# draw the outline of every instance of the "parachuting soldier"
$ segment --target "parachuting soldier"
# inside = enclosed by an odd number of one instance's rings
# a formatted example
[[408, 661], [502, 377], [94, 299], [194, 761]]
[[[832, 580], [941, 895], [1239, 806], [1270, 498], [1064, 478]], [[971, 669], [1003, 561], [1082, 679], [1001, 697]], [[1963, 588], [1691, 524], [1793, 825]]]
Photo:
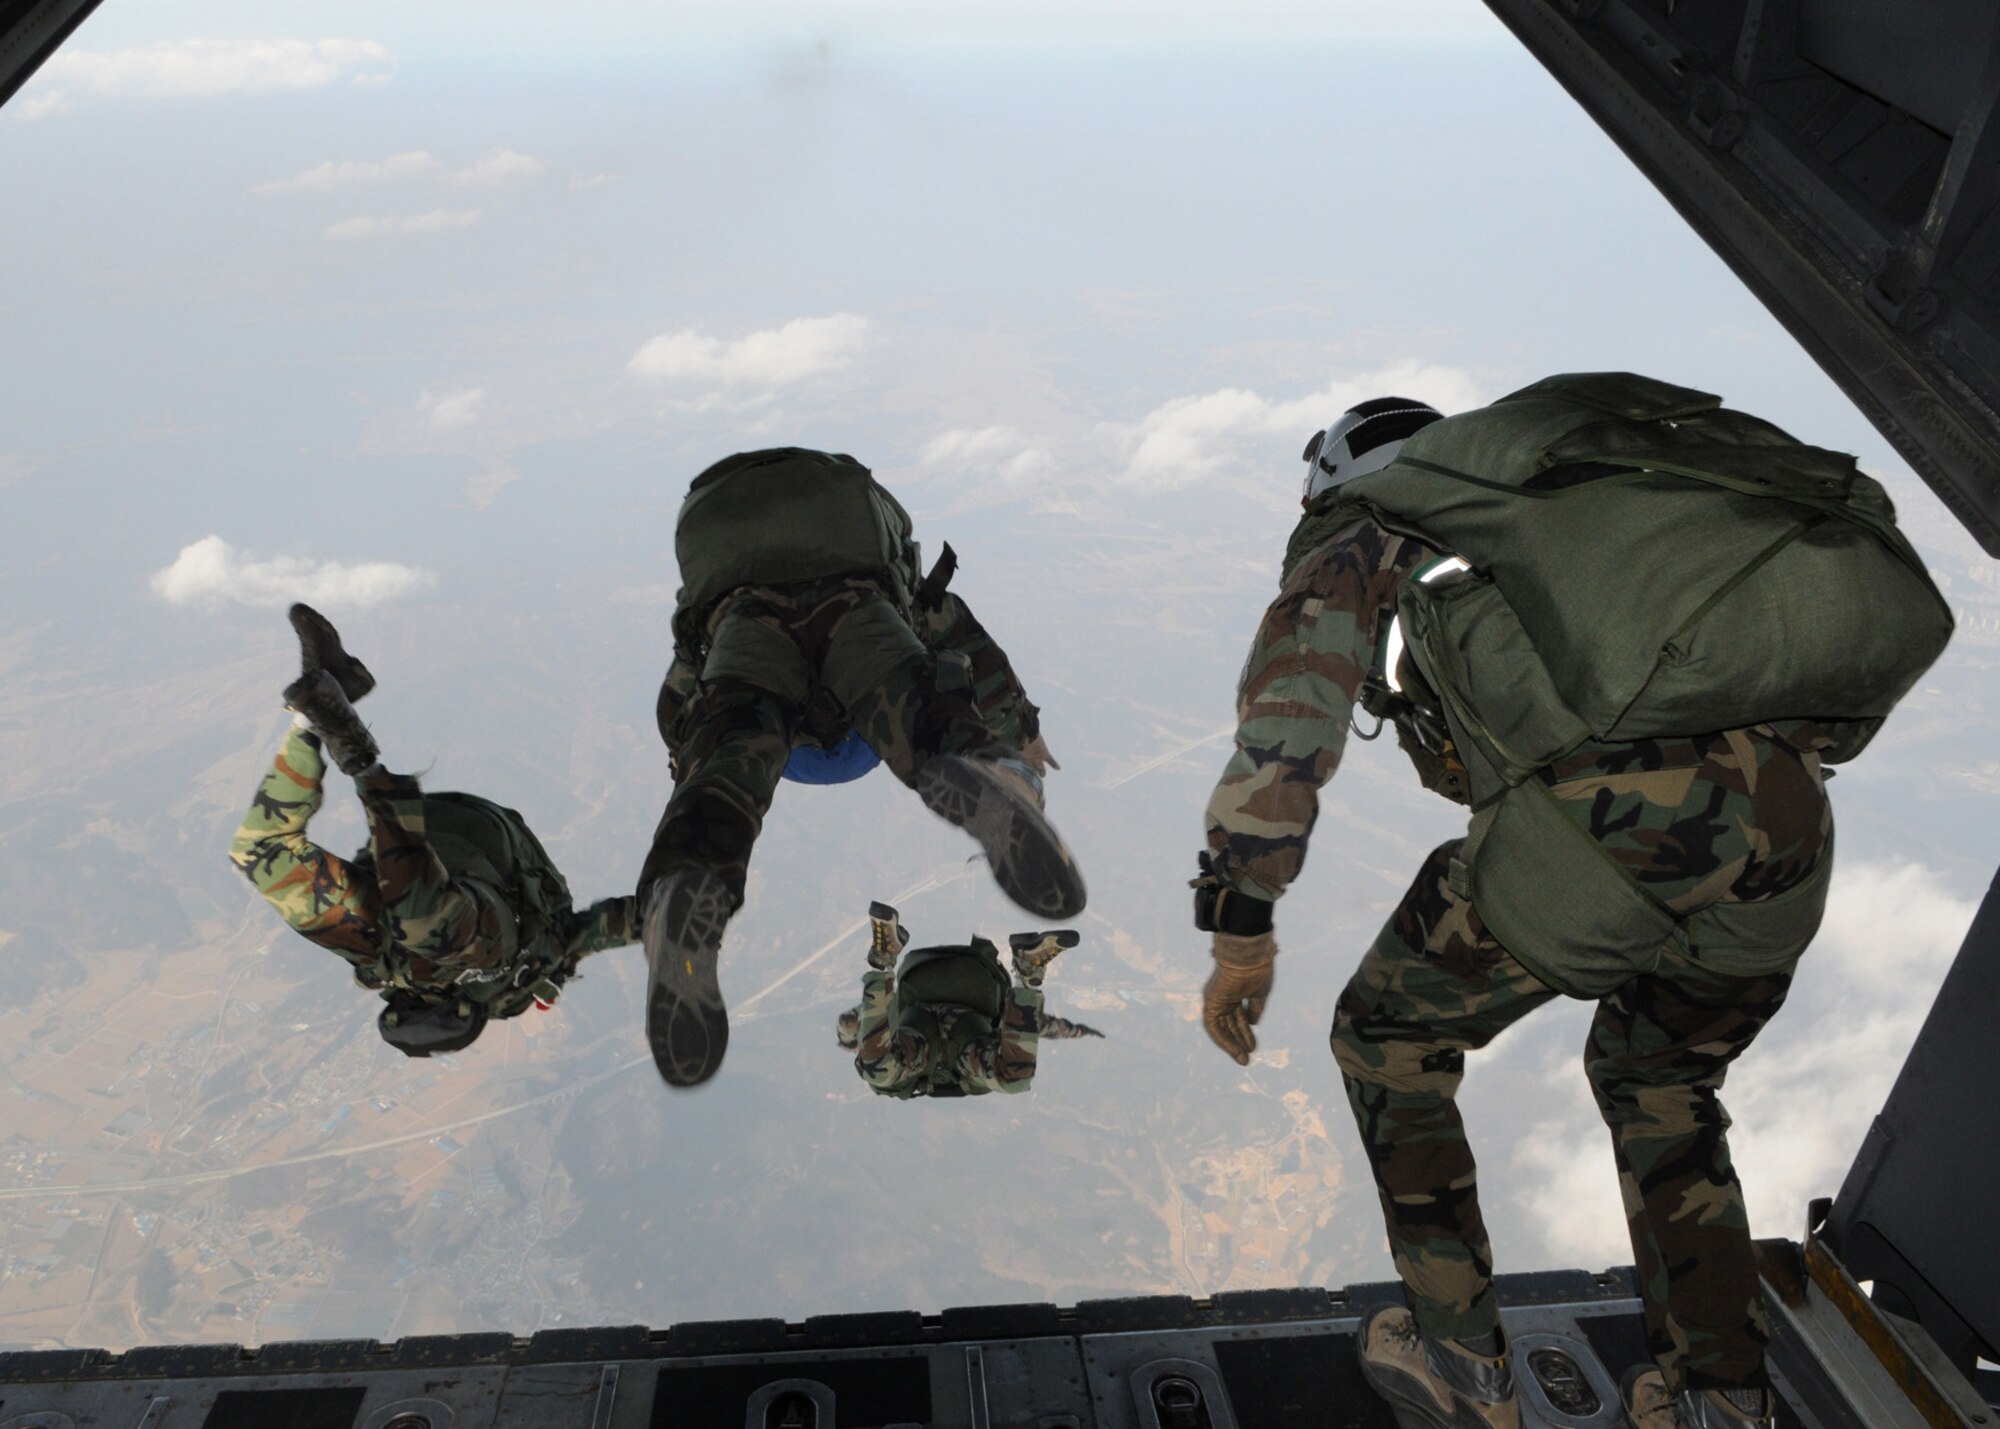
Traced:
[[[359, 984], [381, 995], [378, 1029], [390, 1045], [419, 1058], [470, 1046], [490, 1021], [551, 1005], [584, 956], [637, 940], [637, 904], [631, 896], [609, 898], [577, 911], [559, 870], [517, 812], [471, 794], [422, 792], [415, 778], [384, 769], [376, 742], [352, 706], [376, 684], [365, 664], [345, 652], [335, 627], [302, 603], [289, 615], [301, 641], [304, 672], [283, 694], [297, 717], [231, 845], [230, 859], [297, 932], [348, 961]], [[327, 758], [354, 779], [369, 825], [369, 846], [353, 858], [341, 858], [312, 843], [307, 824], [323, 803]]]
[[785, 773], [821, 783], [865, 772], [878, 758], [932, 810], [979, 841], [998, 885], [1015, 903], [1044, 918], [1068, 918], [1084, 907], [1085, 889], [1073, 859], [1042, 811], [1041, 774], [1051, 766], [1034, 714], [1004, 655], [946, 586], [954, 563], [950, 551], [925, 575], [908, 513], [854, 458], [796, 448], [741, 452], [697, 476], [675, 522], [681, 584], [673, 620], [675, 658], [661, 689], [656, 716], [676, 781], [638, 880], [650, 974], [646, 1029], [657, 1067], [668, 1084], [690, 1088], [712, 1077], [723, 1059], [729, 1027], [716, 969], [725, 926], [743, 902], [748, 860], [777, 785]]
[[1096, 1029], [1046, 1012], [1041, 986], [1052, 961], [1081, 940], [1075, 930], [1017, 933], [1009, 937], [1014, 977], [1011, 982], [992, 943], [976, 936], [969, 944], [908, 949], [909, 935], [892, 906], [875, 901], [870, 908], [871, 941], [860, 1003], [839, 1017], [839, 1045], [855, 1052], [856, 1073], [878, 1094], [902, 1099], [1026, 1092], [1033, 1084], [1040, 1040], [1102, 1037]]
[[1340, 998], [1331, 1040], [1367, 1150], [1409, 1306], [1374, 1311], [1358, 1340], [1364, 1374], [1408, 1426], [1518, 1425], [1518, 1407], [1468, 1145], [1454, 1100], [1466, 1053], [1561, 994], [1598, 1002], [1585, 1067], [1612, 1138], [1654, 1360], [1626, 1376], [1626, 1411], [1638, 1429], [1718, 1429], [1771, 1422], [1765, 1322], [1740, 1185], [1728, 1156], [1718, 1091], [1728, 1068], [1778, 1009], [1822, 915], [1833, 857], [1822, 765], [1854, 757], [1950, 637], [1950, 612], [1899, 531], [1887, 495], [1847, 457], [1805, 445], [1712, 396], [1621, 373], [1558, 376], [1456, 418], [1399, 397], [1361, 403], [1308, 445], [1304, 511], [1239, 688], [1238, 746], [1211, 799], [1195, 918], [1215, 939], [1203, 1021], [1213, 1041], [1246, 1065], [1273, 981], [1273, 904], [1300, 872], [1322, 785], [1335, 773], [1355, 703], [1394, 724], [1425, 785], [1471, 806], [1471, 828], [1430, 855]]

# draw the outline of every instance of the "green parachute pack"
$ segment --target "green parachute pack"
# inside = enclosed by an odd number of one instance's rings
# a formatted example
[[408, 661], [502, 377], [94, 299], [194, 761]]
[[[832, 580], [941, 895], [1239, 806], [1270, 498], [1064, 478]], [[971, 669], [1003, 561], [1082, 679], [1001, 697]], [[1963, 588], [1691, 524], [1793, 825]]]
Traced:
[[[994, 943], [976, 936], [969, 945], [943, 945], [910, 950], [900, 961], [891, 1015], [896, 1025], [919, 1032], [934, 1051], [928, 1079], [915, 1079], [895, 1087], [873, 1086], [875, 1093], [904, 1100], [921, 1096], [948, 1097], [985, 1094], [987, 1088], [964, 1088], [951, 1071], [966, 1048], [994, 1030], [1004, 1015], [1011, 984]], [[932, 1006], [944, 1005], [962, 1008], [947, 1037]]]
[[1472, 570], [1459, 578], [1407, 584], [1399, 612], [1418, 666], [1440, 698], [1471, 773], [1471, 803], [1478, 808], [1585, 741], [1683, 736], [1788, 719], [1812, 719], [1835, 730], [1829, 763], [1858, 755], [1894, 705], [1941, 653], [1954, 627], [1949, 608], [1898, 528], [1888, 494], [1848, 456], [1801, 444], [1764, 420], [1724, 408], [1719, 397], [1623, 373], [1554, 376], [1481, 409], [1436, 423], [1412, 436], [1389, 467], [1335, 489], [1307, 512], [1286, 567], [1361, 513], [1463, 558]]
[[490, 1017], [503, 1018], [523, 1012], [537, 1000], [551, 1001], [575, 968], [567, 964], [561, 930], [574, 902], [564, 876], [519, 812], [475, 795], [454, 790], [423, 794], [426, 844], [454, 878], [470, 878], [496, 890], [515, 914], [519, 928], [520, 972], [489, 995], [476, 996]]
[[[1286, 569], [1362, 516], [1455, 556], [1470, 570], [1423, 572], [1405, 585], [1397, 610], [1419, 706], [1449, 729], [1449, 771], [1411, 751], [1427, 783], [1469, 803], [1475, 816], [1451, 876], [1507, 947], [1547, 982], [1577, 996], [1598, 996], [1649, 966], [1686, 928], [1610, 860], [1531, 775], [1588, 741], [1633, 741], [1808, 719], [1833, 733], [1828, 763], [1853, 758], [1950, 640], [1951, 611], [1900, 530], [1888, 494], [1847, 456], [1800, 443], [1770, 423], [1723, 407], [1720, 397], [1621, 372], [1553, 376], [1482, 409], [1437, 422], [1410, 437], [1389, 467], [1331, 490], [1309, 506], [1287, 553]], [[1746, 976], [1810, 938], [1826, 889], [1820, 878], [1803, 894], [1710, 919], [1703, 960]], [[1405, 727], [1405, 747], [1437, 740]]]
[[794, 447], [737, 454], [713, 465], [695, 479], [679, 511], [674, 546], [682, 580], [675, 623], [703, 622], [716, 601], [738, 587], [789, 584], [848, 575], [886, 577], [901, 607], [912, 608], [923, 578], [911, 519], [900, 503], [851, 457]]

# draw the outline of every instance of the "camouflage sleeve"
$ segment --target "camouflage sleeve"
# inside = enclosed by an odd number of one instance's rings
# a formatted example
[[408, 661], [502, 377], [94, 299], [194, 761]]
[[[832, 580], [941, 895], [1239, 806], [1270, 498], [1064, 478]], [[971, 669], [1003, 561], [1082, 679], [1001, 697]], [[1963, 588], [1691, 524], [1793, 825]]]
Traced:
[[1335, 774], [1350, 726], [1352, 708], [1374, 657], [1382, 617], [1392, 618], [1397, 596], [1410, 571], [1437, 553], [1366, 520], [1335, 536], [1301, 562], [1263, 618], [1239, 683], [1236, 748], [1207, 806], [1207, 843], [1222, 881], [1259, 898], [1276, 900], [1297, 876], [1318, 811], [1319, 789]]
[[355, 780], [367, 815], [382, 907], [394, 942], [411, 956], [413, 980], [422, 983], [471, 984], [496, 981], [511, 974], [518, 943], [517, 918], [496, 891], [475, 880], [454, 880], [426, 840], [422, 795], [416, 779], [377, 768]]
[[963, 600], [947, 591], [936, 610], [925, 609], [920, 613], [921, 637], [930, 649], [956, 652], [969, 662], [976, 702], [988, 728], [995, 738], [1015, 749], [1023, 748], [1039, 735], [1039, 708], [1029, 700], [1003, 649], [980, 624]]
[[857, 1034], [856, 1070], [870, 1086], [891, 1087], [898, 1085], [923, 1071], [928, 1058], [928, 1045], [921, 1033], [892, 1025], [890, 1014], [895, 988], [893, 973], [873, 968], [864, 975]]
[[579, 914], [574, 915], [575, 923], [565, 944], [565, 954], [578, 959], [596, 952], [627, 945], [638, 939], [640, 922], [637, 897], [630, 895], [600, 900]]
[[347, 861], [316, 846], [306, 834], [309, 821], [322, 805], [325, 762], [317, 740], [295, 727], [288, 735], [231, 844], [230, 860], [295, 931], [358, 964], [375, 959], [380, 947], [379, 921], [369, 888], [355, 878]]
[[1040, 989], [1016, 983], [1013, 987], [1000, 1027], [966, 1046], [953, 1070], [961, 1086], [1003, 1093], [1021, 1093], [1030, 1089], [1036, 1070], [1039, 1038], [1043, 1019], [1043, 995]]
[[1068, 1040], [1088, 1038], [1103, 1038], [1104, 1034], [1094, 1027], [1043, 1010], [1040, 1018], [1039, 1031], [1041, 1037], [1056, 1040]]

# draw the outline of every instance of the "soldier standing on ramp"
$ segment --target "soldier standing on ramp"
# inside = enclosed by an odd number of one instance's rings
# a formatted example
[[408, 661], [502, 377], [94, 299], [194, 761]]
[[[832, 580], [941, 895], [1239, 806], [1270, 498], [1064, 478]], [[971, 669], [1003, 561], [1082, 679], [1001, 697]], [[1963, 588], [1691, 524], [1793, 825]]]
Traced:
[[910, 939], [893, 907], [876, 901], [870, 908], [871, 940], [861, 1002], [838, 1018], [839, 1045], [856, 1052], [855, 1071], [878, 1094], [902, 1099], [1026, 1092], [1033, 1084], [1040, 1040], [1103, 1037], [1096, 1029], [1047, 1013], [1040, 988], [1051, 962], [1080, 941], [1074, 930], [1013, 934], [1009, 940], [1015, 979], [1011, 984], [992, 943], [976, 936], [970, 944], [905, 950]]
[[[677, 780], [641, 873], [639, 888], [649, 966], [648, 1037], [661, 1076], [672, 1086], [693, 1087], [712, 1077], [723, 1059], [729, 1029], [716, 969], [725, 925], [742, 903], [749, 856], [781, 776], [834, 780], [865, 771], [877, 757], [934, 812], [976, 838], [1002, 891], [1042, 918], [1068, 918], [1084, 907], [1084, 883], [1065, 845], [1042, 813], [1041, 773], [1052, 762], [1008, 663], [961, 602], [944, 591], [952, 558], [924, 576], [908, 513], [852, 457], [782, 447], [733, 455], [697, 476], [676, 520], [675, 543], [682, 583], [673, 620], [675, 657], [660, 693], [657, 716]], [[824, 756], [816, 767], [801, 768], [801, 747]]]
[[[411, 1057], [456, 1051], [474, 1042], [489, 1021], [551, 1005], [583, 956], [637, 939], [637, 905], [631, 896], [605, 899], [578, 913], [561, 874], [518, 814], [474, 795], [421, 792], [415, 779], [383, 768], [376, 743], [352, 707], [376, 682], [363, 663], [347, 654], [333, 625], [303, 604], [290, 608], [301, 641], [304, 672], [283, 694], [298, 717], [231, 845], [230, 859], [297, 932], [348, 961], [358, 983], [387, 1002], [377, 1024], [384, 1039]], [[307, 824], [323, 803], [326, 756], [355, 779], [369, 825], [368, 848], [345, 860], [311, 843]]]
[[1777, 1011], [1822, 914], [1832, 863], [1832, 820], [1820, 766], [1855, 756], [1950, 637], [1951, 615], [1896, 525], [1887, 495], [1847, 457], [1807, 446], [1709, 395], [1615, 372], [1550, 378], [1479, 411], [1447, 419], [1420, 403], [1390, 397], [1358, 405], [1309, 445], [1304, 511], [1240, 686], [1237, 749], [1211, 799], [1196, 926], [1215, 934], [1203, 1022], [1215, 1043], [1247, 1065], [1274, 977], [1273, 903], [1300, 872], [1321, 789], [1336, 769], [1355, 702], [1396, 727], [1425, 784], [1472, 807], [1471, 830], [1432, 853], [1341, 996], [1331, 1038], [1371, 1165], [1409, 1306], [1376, 1310], [1358, 1340], [1364, 1375], [1409, 1426], [1518, 1426], [1520, 1417], [1470, 1151], [1454, 1100], [1467, 1053], [1560, 994], [1597, 1002], [1585, 1067], [1612, 1138], [1655, 1366], [1634, 1367], [1623, 1392], [1636, 1429], [1723, 1429], [1771, 1422], [1765, 1320], [1741, 1190], [1728, 1155], [1718, 1091], [1729, 1066]]

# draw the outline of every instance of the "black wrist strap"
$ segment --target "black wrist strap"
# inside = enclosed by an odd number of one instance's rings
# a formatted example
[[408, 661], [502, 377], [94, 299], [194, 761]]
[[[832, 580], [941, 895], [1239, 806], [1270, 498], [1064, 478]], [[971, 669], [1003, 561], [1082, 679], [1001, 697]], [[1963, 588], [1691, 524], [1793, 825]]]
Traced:
[[1234, 889], [1225, 887], [1218, 890], [1213, 916], [1216, 931], [1238, 936], [1254, 936], [1272, 932], [1274, 903]]

